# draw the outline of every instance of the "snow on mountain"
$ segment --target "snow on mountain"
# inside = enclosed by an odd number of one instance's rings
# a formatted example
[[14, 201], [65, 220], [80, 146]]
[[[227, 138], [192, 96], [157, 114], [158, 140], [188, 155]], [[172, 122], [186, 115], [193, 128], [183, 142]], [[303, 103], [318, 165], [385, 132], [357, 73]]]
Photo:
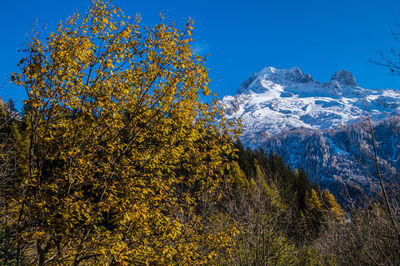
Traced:
[[[242, 140], [248, 147], [272, 150], [280, 155], [293, 167], [304, 167], [315, 181], [322, 183], [348, 182], [362, 186], [369, 182], [366, 176], [366, 171], [357, 160], [363, 157], [357, 149], [357, 142], [368, 144], [368, 131], [362, 121], [366, 114], [366, 107], [372, 121], [382, 121], [390, 119], [391, 123], [387, 122], [376, 123], [376, 127], [387, 128], [381, 132], [386, 132], [390, 136], [379, 136], [392, 143], [381, 145], [391, 147], [392, 159], [384, 157], [395, 168], [399, 168], [399, 142], [398, 133], [394, 139], [392, 129], [398, 125], [396, 118], [400, 113], [400, 91], [385, 89], [365, 89], [358, 86], [352, 73], [345, 70], [334, 73], [330, 81], [323, 83], [316, 81], [308, 74], [304, 74], [299, 68], [283, 69], [276, 69], [272, 67], [267, 67], [254, 74], [241, 85], [234, 96], [226, 96], [221, 100], [225, 107], [225, 112], [228, 119], [241, 118], [244, 128]], [[386, 150], [380, 150], [384, 155]]]

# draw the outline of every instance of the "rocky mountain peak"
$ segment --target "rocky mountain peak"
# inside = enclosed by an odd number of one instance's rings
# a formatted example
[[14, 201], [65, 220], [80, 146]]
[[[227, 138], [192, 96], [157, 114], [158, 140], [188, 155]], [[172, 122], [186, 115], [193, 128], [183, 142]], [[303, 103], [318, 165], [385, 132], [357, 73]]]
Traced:
[[[363, 133], [361, 126], [362, 118], [365, 113], [365, 104], [367, 104], [371, 120], [376, 121], [386, 121], [388, 114], [396, 118], [396, 123], [382, 123], [376, 131], [378, 139], [382, 140], [381, 149], [382, 158], [387, 159], [388, 164], [400, 169], [398, 161], [400, 157], [399, 134], [392, 134], [400, 129], [400, 122], [398, 115], [400, 111], [400, 91], [387, 89], [366, 89], [358, 86], [354, 77], [349, 71], [343, 70], [333, 74], [331, 81], [325, 83], [315, 82], [309, 74], [304, 74], [299, 68], [281, 69], [267, 67], [254, 74], [246, 81], [242, 85], [235, 95], [223, 97], [222, 103], [225, 107], [225, 114], [228, 119], [241, 118], [244, 128], [242, 142], [249, 147], [273, 151], [283, 157], [285, 161], [294, 168], [304, 167], [313, 179], [321, 184], [333, 184], [337, 182], [344, 182], [362, 187], [365, 182], [365, 169], [355, 163], [360, 156], [350, 139], [360, 139], [361, 143], [368, 143], [368, 130]], [[353, 135], [349, 136], [350, 130]]]
[[286, 86], [298, 84], [302, 84], [311, 82], [313, 83], [317, 83], [311, 76], [310, 74], [304, 74], [299, 68], [295, 67], [287, 69], [278, 69], [271, 67], [266, 67], [258, 72], [252, 74], [250, 78], [243, 82], [237, 91], [237, 94], [244, 94], [252, 92], [257, 93], [262, 93], [269, 89], [266, 84], [275, 84], [281, 86]]
[[265, 79], [275, 82], [278, 84], [287, 85], [287, 83], [301, 83], [312, 82], [315, 80], [309, 75], [311, 74], [305, 74], [297, 67], [295, 67], [287, 69], [276, 69], [272, 67], [266, 67], [261, 72], [260, 70], [259, 75]]
[[301, 127], [322, 130], [336, 128], [341, 125], [350, 124], [360, 120], [361, 115], [365, 112], [365, 103], [367, 102], [372, 119], [377, 120], [383, 119], [387, 114], [400, 112], [400, 92], [396, 90], [374, 90], [358, 87], [353, 74], [345, 70], [334, 73], [330, 82], [322, 83], [315, 81], [309, 74], [305, 74], [297, 67], [286, 69], [278, 69], [271, 67], [267, 67], [253, 74], [248, 80], [243, 83], [235, 95], [223, 97], [222, 101], [226, 108], [227, 118], [242, 118], [245, 127], [244, 136], [254, 136], [265, 131], [271, 136], [283, 131]]
[[346, 70], [342, 70], [333, 74], [331, 78], [331, 81], [337, 81], [339, 84], [347, 86], [356, 87], [357, 87], [357, 84], [355, 79], [352, 73]]
[[[304, 74], [299, 68], [281, 69], [267, 67], [254, 74], [246, 81], [242, 85], [235, 95], [223, 97], [222, 103], [225, 107], [225, 114], [228, 119], [241, 118], [244, 128], [242, 142], [247, 146], [253, 148], [262, 148], [266, 151], [272, 150], [281, 156], [293, 168], [304, 168], [313, 180], [333, 191], [339, 192], [342, 182], [360, 189], [369, 182], [365, 175], [365, 168], [357, 163], [361, 155], [353, 140], [357, 140], [366, 145], [370, 142], [368, 127], [364, 128], [362, 118], [365, 113], [365, 104], [367, 104], [371, 119], [375, 122], [381, 121], [376, 127], [376, 137], [380, 140], [379, 153], [385, 164], [400, 171], [400, 165], [397, 160], [400, 156], [400, 137], [392, 132], [400, 131], [400, 100], [400, 90], [365, 89], [358, 86], [354, 77], [350, 72], [343, 70], [335, 73], [329, 82], [321, 83], [313, 80], [309, 74]], [[393, 118], [393, 122], [387, 121], [389, 113]]]

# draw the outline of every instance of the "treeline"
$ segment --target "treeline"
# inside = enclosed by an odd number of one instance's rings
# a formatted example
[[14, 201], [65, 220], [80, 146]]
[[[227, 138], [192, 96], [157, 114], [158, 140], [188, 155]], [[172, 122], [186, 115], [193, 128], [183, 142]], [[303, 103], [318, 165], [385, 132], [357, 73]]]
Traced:
[[261, 150], [254, 151], [244, 148], [242, 144], [238, 143], [238, 167], [231, 190], [231, 196], [228, 201], [226, 211], [237, 225], [240, 233], [235, 240], [236, 244], [231, 263], [238, 265], [303, 265], [334, 264], [336, 259], [330, 254], [323, 254], [313, 247], [313, 243], [321, 235], [324, 230], [328, 230], [330, 224], [344, 222], [345, 216], [344, 212], [331, 193], [327, 190], [321, 191], [317, 184], [312, 184], [304, 170], [292, 169], [286, 165], [282, 158], [271, 152], [267, 154]]
[[238, 201], [232, 211], [235, 220], [244, 222], [238, 226], [245, 237], [237, 241], [238, 247], [242, 247], [234, 258], [236, 265], [267, 265], [271, 264], [294, 265], [398, 265], [400, 261], [400, 238], [399, 229], [400, 215], [398, 187], [395, 182], [384, 185], [384, 189], [391, 193], [387, 203], [381, 194], [370, 199], [366, 194], [361, 205], [355, 205], [355, 200], [347, 202], [346, 213], [328, 189], [321, 190], [318, 184], [311, 183], [304, 169], [294, 171], [278, 156], [272, 152], [268, 154], [261, 150], [252, 151], [244, 148], [239, 142], [238, 146], [239, 156], [238, 163], [242, 172], [236, 175], [233, 190]]

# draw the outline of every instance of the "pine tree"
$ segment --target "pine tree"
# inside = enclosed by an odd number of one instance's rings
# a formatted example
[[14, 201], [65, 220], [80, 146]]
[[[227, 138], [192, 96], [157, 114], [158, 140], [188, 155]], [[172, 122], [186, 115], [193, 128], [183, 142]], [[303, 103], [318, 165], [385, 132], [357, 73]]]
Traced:
[[328, 189], [327, 189], [323, 191], [322, 197], [324, 202], [328, 208], [329, 210], [335, 217], [338, 221], [342, 221], [344, 216], [344, 212], [341, 207], [337, 202], [333, 194], [332, 195]]
[[324, 219], [323, 205], [315, 190], [313, 188], [311, 191], [306, 193], [305, 203], [307, 208], [305, 212], [304, 213], [304, 217], [306, 220], [309, 232], [311, 233], [312, 237], [316, 237], [319, 233]]
[[322, 210], [322, 203], [319, 198], [315, 190], [313, 189], [312, 188], [311, 193], [307, 192], [305, 202], [308, 209], [309, 210], [313, 211], [314, 210], [318, 211]]

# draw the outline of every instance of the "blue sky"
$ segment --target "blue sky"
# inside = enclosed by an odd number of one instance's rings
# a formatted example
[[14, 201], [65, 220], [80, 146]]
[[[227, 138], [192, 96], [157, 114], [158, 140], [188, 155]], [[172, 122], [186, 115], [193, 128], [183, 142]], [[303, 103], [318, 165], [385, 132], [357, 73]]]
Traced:
[[[378, 50], [388, 54], [392, 48], [400, 48], [400, 44], [391, 37], [391, 31], [400, 30], [396, 25], [400, 23], [400, 0], [373, 0], [358, 1], [354, 0], [296, 1], [292, 0], [270, 1], [188, 1], [148, 1], [114, 0], [114, 4], [119, 7], [128, 15], [141, 14], [144, 25], [153, 25], [159, 22], [160, 11], [168, 20], [174, 20], [177, 26], [183, 28], [189, 16], [195, 21], [194, 45], [199, 54], [208, 55], [207, 65], [212, 82], [209, 87], [221, 96], [234, 93], [241, 83], [253, 73], [267, 66], [282, 68], [298, 67], [304, 72], [309, 73], [317, 80], [323, 82], [329, 80], [334, 72], [343, 69], [351, 71], [355, 76], [359, 85], [368, 88], [389, 88], [400, 89], [400, 77], [389, 76], [386, 70], [367, 61], [379, 59]], [[49, 31], [54, 30], [58, 22], [67, 17], [78, 9], [83, 14], [89, 5], [89, 0], [35, 0], [4, 0], [0, 13], [0, 33], [2, 37], [0, 44], [0, 95], [3, 99], [12, 98], [18, 101], [24, 98], [23, 88], [17, 88], [9, 84], [9, 75], [17, 70], [16, 65], [22, 55], [17, 52], [28, 39], [34, 20], [37, 19], [39, 25], [47, 23]]]

